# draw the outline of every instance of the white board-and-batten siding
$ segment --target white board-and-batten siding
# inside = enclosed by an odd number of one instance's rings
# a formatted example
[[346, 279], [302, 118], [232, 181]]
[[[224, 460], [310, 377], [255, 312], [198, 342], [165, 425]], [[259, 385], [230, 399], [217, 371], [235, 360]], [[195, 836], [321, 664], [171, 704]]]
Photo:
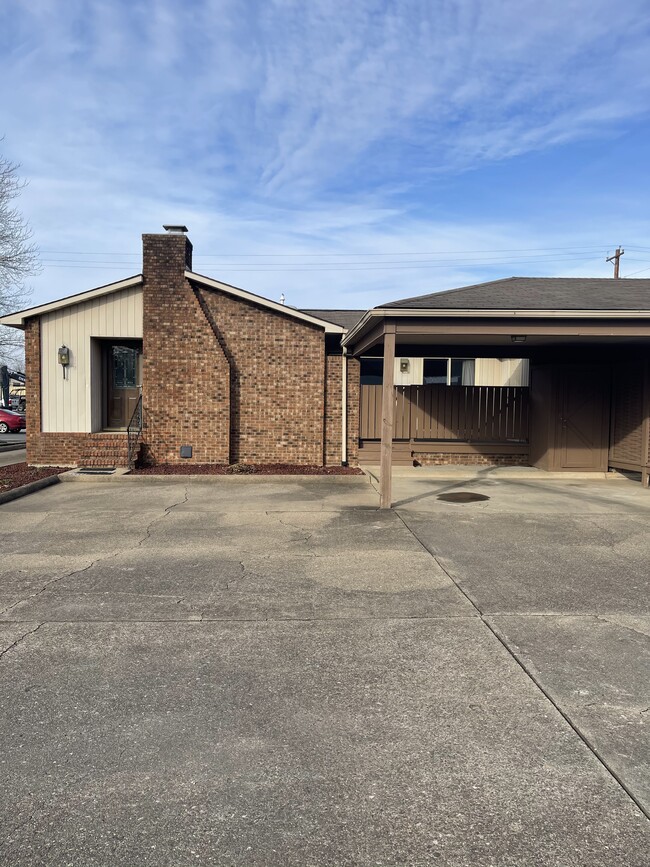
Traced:
[[[142, 338], [143, 330], [142, 287], [133, 287], [41, 315], [41, 371], [42, 431], [47, 432], [90, 432], [101, 430], [103, 409], [101, 359], [99, 344], [92, 338]], [[70, 362], [64, 380], [62, 367], [58, 362], [58, 350], [63, 344], [70, 349]]]

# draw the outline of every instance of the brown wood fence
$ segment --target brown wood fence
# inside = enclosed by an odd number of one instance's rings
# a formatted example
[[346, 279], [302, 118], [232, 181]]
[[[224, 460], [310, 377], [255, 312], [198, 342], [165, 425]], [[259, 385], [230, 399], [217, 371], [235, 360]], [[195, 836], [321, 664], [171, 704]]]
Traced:
[[[422, 385], [418, 386], [396, 386], [395, 391], [395, 411], [394, 438], [410, 440], [436, 440], [493, 443], [527, 442], [529, 409], [528, 388], [524, 387]], [[360, 439], [381, 439], [381, 415], [382, 385], [362, 385], [361, 390]]]

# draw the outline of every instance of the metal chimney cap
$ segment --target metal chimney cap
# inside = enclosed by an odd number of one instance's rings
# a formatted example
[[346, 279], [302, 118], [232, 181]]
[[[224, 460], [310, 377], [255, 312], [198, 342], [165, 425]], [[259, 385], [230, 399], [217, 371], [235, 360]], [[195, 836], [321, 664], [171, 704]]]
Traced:
[[169, 233], [178, 234], [184, 234], [188, 232], [188, 228], [183, 225], [163, 225], [163, 229]]

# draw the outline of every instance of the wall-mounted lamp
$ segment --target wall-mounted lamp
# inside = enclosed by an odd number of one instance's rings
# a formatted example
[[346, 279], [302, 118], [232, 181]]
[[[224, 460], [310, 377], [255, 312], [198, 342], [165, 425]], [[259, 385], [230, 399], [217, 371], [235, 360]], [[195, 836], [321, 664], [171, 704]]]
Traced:
[[410, 359], [406, 358], [402, 358], [400, 361], [400, 373], [408, 374], [410, 370]]
[[514, 343], [525, 343], [527, 339], [528, 338], [524, 335], [512, 335], [510, 340]]
[[70, 351], [68, 347], [63, 344], [58, 350], [58, 362], [62, 367], [63, 374], [63, 378], [66, 379], [66, 370], [70, 363]]

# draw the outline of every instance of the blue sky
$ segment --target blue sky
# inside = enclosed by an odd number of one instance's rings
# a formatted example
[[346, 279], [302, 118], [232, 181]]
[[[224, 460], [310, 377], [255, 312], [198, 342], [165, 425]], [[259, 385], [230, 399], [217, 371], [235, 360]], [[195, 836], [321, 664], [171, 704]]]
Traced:
[[121, 278], [140, 271], [140, 235], [171, 221], [188, 224], [195, 251], [195, 270], [297, 306], [367, 307], [392, 299], [512, 275], [612, 275], [604, 256], [623, 243], [622, 275], [650, 276], [650, 6], [646, 0], [508, 0], [383, 0], [264, 0], [2, 0], [0, 7], [2, 153], [21, 164], [29, 185], [19, 201], [41, 251], [43, 271], [31, 281], [34, 304]]

